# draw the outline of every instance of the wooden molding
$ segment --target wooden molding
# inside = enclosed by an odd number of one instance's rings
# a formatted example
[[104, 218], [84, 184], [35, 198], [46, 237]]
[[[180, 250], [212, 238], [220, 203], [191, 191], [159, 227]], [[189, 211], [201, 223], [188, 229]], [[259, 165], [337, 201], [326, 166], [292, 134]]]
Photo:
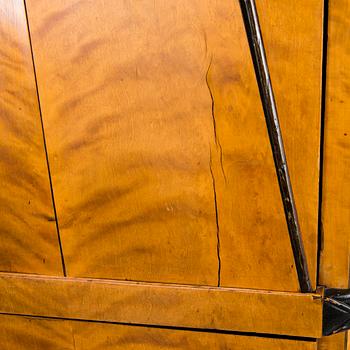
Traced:
[[121, 323], [235, 331], [319, 338], [322, 334], [322, 300], [320, 294], [307, 294], [244, 289], [192, 286], [95, 279], [71, 278], [3, 273], [0, 276], [0, 313], [83, 320], [102, 321]]

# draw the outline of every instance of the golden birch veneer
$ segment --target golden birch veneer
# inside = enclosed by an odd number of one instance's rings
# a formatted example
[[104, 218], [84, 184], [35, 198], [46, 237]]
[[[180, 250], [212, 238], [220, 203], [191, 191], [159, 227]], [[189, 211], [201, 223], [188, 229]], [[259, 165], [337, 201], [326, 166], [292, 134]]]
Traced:
[[[121, 279], [213, 285], [229, 286], [297, 291], [298, 287], [272, 156], [239, 4], [235, 1], [185, 1], [167, 2], [58, 1], [47, 7], [47, 1], [27, 1], [29, 24], [58, 219], [68, 276], [114, 278]], [[300, 43], [313, 49], [305, 55], [303, 46], [293, 59], [297, 62], [304, 60], [311, 82], [303, 87], [309, 97], [299, 90], [299, 70], [289, 76], [285, 71], [285, 63], [277, 65], [282, 71], [274, 74], [288, 76], [288, 84], [294, 78], [295, 93], [289, 89], [292, 103], [283, 107], [289, 110], [284, 116], [287, 139], [291, 140], [286, 149], [292, 164], [293, 176], [303, 179], [303, 191], [296, 190], [296, 201], [301, 203], [306, 249], [314, 286], [316, 265], [319, 126], [322, 8], [319, 0], [300, 7], [300, 12], [309, 11], [312, 21], [307, 24], [316, 32], [305, 41], [306, 29], [295, 25], [294, 18], [278, 18]], [[305, 101], [313, 107], [305, 120], [302, 107]], [[291, 59], [294, 46], [278, 59]]]
[[11, 316], [0, 316], [0, 335], [6, 350], [40, 350], [44, 349], [61, 350], [91, 350], [95, 349], [114, 350], [122, 350], [126, 349], [137, 350], [152, 350], [157, 349], [161, 350], [186, 349], [192, 350], [205, 349], [219, 350], [224, 349], [237, 349], [254, 350], [258, 349], [279, 350], [317, 350], [317, 345], [315, 341], [302, 341], [233, 335], [229, 334], [201, 333], [182, 330], [174, 330], [146, 327], [124, 326], [112, 324], [103, 324], [62, 320], [43, 319]]
[[180, 349], [345, 350], [348, 341], [345, 333], [334, 334], [350, 327], [349, 252], [349, 137], [350, 133], [348, 84], [350, 7], [346, 0], [243, 0], [0, 0], [0, 350]]
[[11, 272], [27, 272], [58, 275], [62, 275], [62, 268], [54, 212], [52, 204], [47, 164], [45, 155], [43, 135], [41, 125], [30, 46], [28, 35], [24, 4], [22, 0], [0, 0], [0, 189], [0, 270]]
[[[347, 68], [350, 62], [349, 50], [350, 46], [350, 39], [348, 34], [350, 23], [349, 17], [350, 13], [350, 5], [348, 1], [340, 1], [330, 0], [329, 4], [328, 39], [325, 111], [323, 181], [322, 219], [323, 241], [321, 248], [320, 272], [319, 283], [335, 288], [347, 288], [349, 284], [349, 261], [350, 251], [349, 247], [350, 195], [349, 159], [350, 155], [350, 104], [349, 95], [350, 73]], [[331, 337], [324, 338], [320, 343], [320, 350], [334, 350], [346, 348], [347, 334], [342, 333]]]

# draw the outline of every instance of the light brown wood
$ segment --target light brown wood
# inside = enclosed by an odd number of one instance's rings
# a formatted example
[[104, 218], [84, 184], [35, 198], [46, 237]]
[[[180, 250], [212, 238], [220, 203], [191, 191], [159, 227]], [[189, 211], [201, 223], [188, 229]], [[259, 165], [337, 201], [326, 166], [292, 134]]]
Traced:
[[287, 335], [317, 338], [321, 336], [322, 326], [322, 301], [320, 295], [282, 292], [271, 292], [243, 289], [204, 287], [128, 282], [98, 279], [94, 280], [48, 277], [12, 274], [0, 274], [0, 313], [6, 313], [39, 316], [59, 317], [63, 318], [165, 326], [226, 330]]
[[[220, 262], [222, 285], [280, 290], [298, 290], [298, 284], [264, 119], [238, 1], [117, 2], [63, 0], [48, 4], [47, 0], [28, 0], [27, 4], [60, 228], [69, 275], [212, 285], [218, 284]], [[296, 188], [307, 253], [314, 283], [316, 266], [317, 162], [318, 147], [320, 47], [321, 19], [321, 1], [312, 0], [303, 6], [277, 1], [261, 13], [271, 66], [278, 88], [277, 101], [287, 100], [286, 106], [282, 104], [282, 123], [287, 139], [286, 146]], [[294, 24], [300, 14], [307, 14], [311, 19], [300, 28]], [[277, 17], [286, 32], [279, 36], [274, 28]], [[290, 19], [278, 10], [294, 7]], [[290, 48], [286, 43], [289, 37], [295, 38]], [[286, 72], [286, 61], [294, 67]]]
[[[225, 188], [225, 196], [220, 203], [226, 215], [223, 223], [228, 229], [221, 235], [223, 264], [222, 273], [222, 285], [230, 285], [257, 286], [261, 288], [289, 290], [296, 288], [294, 264], [289, 255], [290, 247], [286, 241], [287, 233], [279, 202], [280, 198], [274, 195], [274, 175], [270, 151], [265, 139], [263, 122], [256, 128], [257, 123], [254, 119], [262, 114], [259, 98], [255, 89], [255, 80], [250, 74], [248, 79], [238, 79], [236, 86], [232, 81], [218, 81], [218, 89], [226, 99], [218, 100], [224, 111], [230, 110], [233, 104], [235, 115], [225, 112], [221, 142], [224, 152], [224, 159], [230, 160], [226, 164], [228, 184]], [[295, 196], [312, 283], [316, 286], [318, 189], [321, 88], [322, 24], [322, 1], [314, 0], [305, 2], [295, 1], [264, 1], [257, 1], [257, 5], [276, 99]], [[242, 77], [250, 69], [251, 63], [245, 48], [245, 43], [241, 42], [241, 55], [229, 45], [235, 41], [227, 33], [231, 31], [222, 25], [221, 30], [226, 36], [222, 47], [226, 47], [227, 56], [232, 55], [239, 63], [238, 76]], [[242, 93], [242, 85], [246, 86], [246, 94]], [[243, 38], [244, 35], [235, 33]]]
[[345, 34], [349, 31], [350, 22], [349, 18], [350, 12], [350, 3], [345, 0], [330, 1], [329, 15], [328, 52], [327, 70], [326, 101], [324, 147], [324, 168], [322, 213], [323, 243], [321, 254], [320, 283], [330, 287], [347, 288], [349, 283], [349, 232], [350, 208], [350, 99], [350, 72], [346, 69], [350, 62], [350, 37]]
[[[323, 196], [322, 209], [322, 218], [323, 238], [320, 265], [320, 284], [336, 288], [349, 288], [349, 233], [350, 211], [350, 177], [349, 173], [350, 165], [350, 92], [349, 88], [350, 76], [348, 69], [350, 62], [350, 38], [348, 34], [350, 26], [350, 3], [345, 0], [329, 0], [328, 42], [326, 88], [326, 98], [324, 144]], [[327, 338], [321, 339], [319, 349], [336, 350], [346, 349], [347, 335], [343, 333]]]
[[218, 285], [217, 230], [216, 226], [213, 182], [210, 171], [210, 148], [213, 141], [213, 130], [210, 95], [205, 80], [205, 73], [210, 57], [205, 54], [205, 37], [200, 26], [201, 13], [195, 14], [199, 6], [188, 2], [117, 2], [65, 0], [53, 2], [43, 1], [27, 1], [41, 99], [60, 227], [68, 275]]
[[0, 348], [7, 350], [48, 350], [74, 350], [74, 345], [72, 335], [72, 328], [68, 322], [60, 321], [30, 318], [26, 317], [10, 316], [0, 315]]
[[277, 105], [294, 195], [298, 211], [301, 230], [307, 256], [312, 284], [316, 287], [318, 213], [320, 138], [321, 108], [322, 37], [323, 33], [323, 0], [317, 0], [302, 1], [296, 0], [260, 0], [256, 1], [261, 20], [261, 26]]
[[9, 350], [57, 350], [91, 350], [95, 349], [114, 350], [118, 349], [135, 350], [173, 349], [190, 350], [207, 349], [258, 350], [316, 350], [316, 342], [297, 341], [225, 334], [198, 332], [141, 327], [60, 320], [39, 319], [35, 318], [12, 316], [0, 316], [0, 345], [2, 349]]
[[61, 275], [62, 271], [55, 221], [51, 199], [49, 180], [44, 148], [30, 48], [23, 0], [0, 0], [0, 188], [0, 271], [25, 272]]
[[346, 350], [346, 333], [340, 333], [338, 334], [337, 334], [319, 339], [317, 349], [320, 350]]

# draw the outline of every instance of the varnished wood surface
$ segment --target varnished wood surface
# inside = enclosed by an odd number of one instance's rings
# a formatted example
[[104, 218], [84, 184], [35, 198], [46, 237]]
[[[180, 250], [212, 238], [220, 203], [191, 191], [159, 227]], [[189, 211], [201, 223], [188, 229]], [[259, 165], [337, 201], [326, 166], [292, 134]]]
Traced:
[[345, 0], [339, 1], [330, 1], [329, 16], [329, 26], [326, 98], [324, 149], [324, 169], [322, 215], [323, 237], [323, 245], [321, 253], [320, 283], [330, 287], [347, 288], [349, 281], [349, 244], [350, 198], [350, 94], [349, 86], [350, 82], [350, 73], [347, 68], [350, 63], [350, 38], [348, 34], [350, 23], [349, 17], [350, 13], [350, 3]]
[[206, 349], [255, 350], [316, 350], [315, 342], [276, 339], [213, 333], [195, 332], [180, 330], [161, 329], [146, 327], [141, 327], [59, 320], [42, 319], [13, 316], [0, 316], [0, 347], [5, 350], [45, 350], [49, 349], [56, 350], [93, 350], [97, 349], [112, 350], [120, 349], [131, 350], [152, 350], [157, 349], [162, 350], [171, 349], [192, 350]]
[[304, 244], [312, 283], [315, 289], [316, 284], [318, 212], [320, 140], [321, 111], [321, 82], [323, 15], [323, 0], [311, 0], [305, 1], [291, 0], [261, 0], [256, 2], [260, 17], [261, 27], [277, 106], [279, 114], [281, 127], [294, 194]]
[[198, 3], [183, 2], [129, 2], [81, 1], [69, 0], [53, 2], [27, 1], [41, 99], [60, 227], [68, 274], [72, 276], [88, 276], [124, 279], [218, 285], [217, 231], [213, 185], [210, 169], [210, 155], [213, 144], [213, 123], [211, 115], [211, 100], [205, 77], [210, 58], [205, 52], [206, 43], [200, 21], [204, 6], [197, 15]]
[[[329, 0], [328, 39], [325, 120], [324, 145], [323, 199], [322, 206], [322, 245], [320, 267], [320, 284], [335, 288], [349, 288], [349, 248], [350, 196], [350, 177], [349, 173], [350, 165], [350, 76], [348, 68], [350, 61], [350, 38], [348, 34], [350, 26], [350, 3], [345, 0]], [[347, 336], [343, 333], [328, 338], [322, 339], [319, 344], [319, 349], [332, 350], [342, 350], [346, 348]]]
[[61, 275], [62, 270], [52, 203], [51, 198], [48, 173], [44, 150], [44, 146], [38, 106], [28, 34], [23, 0], [0, 0], [0, 189], [0, 271], [22, 272]]
[[319, 339], [317, 349], [320, 350], [347, 350], [347, 341], [346, 332], [345, 332], [333, 335]]
[[128, 282], [97, 279], [93, 280], [10, 274], [0, 274], [0, 313], [20, 314], [25, 315], [58, 317], [63, 318], [165, 326], [250, 332], [320, 338], [322, 329], [322, 303], [320, 295], [295, 293], [263, 291], [243, 289], [204, 287]]
[[[60, 229], [69, 275], [197, 284], [217, 285], [221, 271], [221, 285], [280, 290], [299, 290], [262, 110], [238, 2], [234, 1], [118, 2], [63, 0], [48, 4], [47, 0], [27, 0], [35, 59]], [[316, 267], [317, 159], [318, 148], [320, 47], [321, 3], [314, 0], [301, 7], [286, 1], [276, 1], [261, 13], [268, 51], [282, 116], [288, 158], [291, 163], [292, 179], [295, 183], [308, 259], [314, 280]], [[294, 21], [302, 14], [311, 17], [300, 28]], [[276, 23], [284, 27], [283, 38], [275, 29]], [[288, 17], [278, 10], [292, 8]], [[294, 37], [291, 48], [286, 44], [290, 37]]]

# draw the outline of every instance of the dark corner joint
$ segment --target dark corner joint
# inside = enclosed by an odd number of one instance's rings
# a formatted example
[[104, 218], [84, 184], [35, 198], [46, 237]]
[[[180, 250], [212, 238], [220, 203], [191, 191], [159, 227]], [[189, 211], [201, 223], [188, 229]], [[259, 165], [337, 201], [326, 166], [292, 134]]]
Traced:
[[350, 329], [350, 289], [328, 289], [326, 288], [324, 293], [323, 312], [323, 335], [326, 336], [345, 331]]

